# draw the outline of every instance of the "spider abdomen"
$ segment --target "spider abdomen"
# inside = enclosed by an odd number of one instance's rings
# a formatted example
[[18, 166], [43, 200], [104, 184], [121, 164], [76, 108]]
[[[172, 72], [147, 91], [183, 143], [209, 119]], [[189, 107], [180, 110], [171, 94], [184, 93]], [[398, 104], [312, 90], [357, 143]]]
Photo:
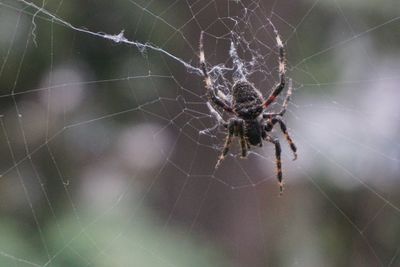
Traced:
[[262, 104], [263, 100], [261, 93], [251, 84], [245, 81], [239, 81], [232, 87], [233, 104], [234, 110], [237, 115], [241, 118], [245, 120], [253, 120], [257, 118], [261, 114], [263, 110]]

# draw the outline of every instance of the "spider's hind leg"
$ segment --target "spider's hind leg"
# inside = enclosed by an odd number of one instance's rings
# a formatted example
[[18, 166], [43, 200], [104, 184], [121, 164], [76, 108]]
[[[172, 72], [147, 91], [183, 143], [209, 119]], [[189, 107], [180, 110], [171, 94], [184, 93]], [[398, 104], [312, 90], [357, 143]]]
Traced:
[[263, 118], [272, 118], [273, 116], [277, 116], [277, 115], [282, 117], [285, 114], [289, 104], [293, 90], [292, 79], [289, 79], [289, 81], [288, 90], [281, 109], [278, 113], [275, 112], [271, 113], [267, 113], [267, 112], [263, 114]]
[[283, 116], [285, 114], [289, 104], [290, 99], [292, 94], [293, 89], [293, 85], [292, 79], [289, 79], [288, 90], [284, 101], [282, 107], [281, 111], [279, 112], [279, 116]]
[[227, 112], [232, 114], [233, 112], [231, 105], [224, 94], [220, 91], [215, 88], [214, 87], [211, 77], [209, 76], [207, 67], [205, 59], [204, 47], [203, 42], [203, 38], [204, 32], [202, 31], [200, 35], [199, 48], [199, 56], [200, 66], [202, 74], [204, 77], [205, 86], [207, 91], [207, 95], [210, 101], [211, 102], [217, 106], [221, 108]]
[[278, 50], [279, 73], [279, 82], [274, 88], [270, 94], [265, 100], [263, 104], [264, 108], [267, 108], [270, 104], [274, 102], [276, 98], [281, 92], [284, 89], [285, 85], [286, 63], [285, 50], [284, 45], [277, 31], [273, 25], [271, 21], [270, 23], [273, 28], [276, 35], [276, 39]]

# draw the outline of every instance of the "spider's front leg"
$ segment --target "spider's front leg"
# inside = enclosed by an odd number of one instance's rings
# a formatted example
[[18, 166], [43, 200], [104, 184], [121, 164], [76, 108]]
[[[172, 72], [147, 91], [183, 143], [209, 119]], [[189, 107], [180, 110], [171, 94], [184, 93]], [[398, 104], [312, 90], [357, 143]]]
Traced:
[[279, 140], [277, 138], [267, 135], [265, 139], [267, 139], [265, 140], [272, 143], [275, 145], [275, 149], [276, 165], [277, 171], [276, 169], [278, 182], [280, 189], [280, 195], [282, 195], [283, 191], [283, 184], [284, 186], [282, 179], [282, 174], [281, 155], [281, 148]]
[[227, 124], [228, 134], [226, 138], [224, 146], [221, 154], [216, 165], [216, 169], [218, 167], [227, 154], [229, 150], [232, 140], [234, 136], [238, 136], [240, 139], [241, 153], [241, 157], [244, 158], [247, 156], [247, 142], [245, 136], [245, 131], [244, 120], [236, 118], [231, 118], [228, 122]]
[[235, 133], [235, 119], [230, 119], [228, 122], [227, 126], [228, 132], [222, 152], [216, 164], [215, 168], [218, 168], [220, 164], [227, 154], [229, 150], [232, 139]]
[[267, 117], [269, 118], [266, 125], [264, 126], [266, 132], [271, 132], [273, 127], [277, 122], [280, 126], [280, 128], [284, 135], [292, 151], [294, 156], [293, 160], [296, 160], [297, 158], [297, 148], [289, 134], [287, 130], [287, 128], [285, 124], [280, 117], [281, 116], [276, 116], [276, 115], [271, 118], [271, 116], [267, 114], [265, 115], [263, 115], [263, 117]]
[[241, 153], [241, 157], [246, 159], [249, 146], [245, 136], [245, 127], [244, 120], [240, 119], [238, 119], [236, 120], [238, 131], [237, 129], [240, 140]]

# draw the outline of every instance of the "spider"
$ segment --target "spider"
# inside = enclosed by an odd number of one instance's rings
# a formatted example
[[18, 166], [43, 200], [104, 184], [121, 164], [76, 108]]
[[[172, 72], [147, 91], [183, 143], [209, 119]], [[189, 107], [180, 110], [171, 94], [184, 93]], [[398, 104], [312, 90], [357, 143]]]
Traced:
[[222, 152], [217, 162], [216, 167], [218, 167], [227, 154], [234, 136], [239, 137], [239, 142], [241, 149], [241, 157], [246, 158], [250, 146], [263, 146], [263, 140], [271, 143], [275, 145], [276, 168], [276, 173], [281, 195], [283, 190], [281, 155], [281, 146], [278, 138], [270, 134], [274, 126], [278, 123], [294, 155], [293, 160], [297, 159], [296, 146], [289, 135], [287, 128], [282, 118], [286, 111], [292, 92], [292, 80], [289, 79], [288, 90], [280, 111], [276, 113], [265, 111], [275, 100], [285, 87], [286, 80], [285, 75], [286, 70], [285, 61], [285, 49], [280, 37], [276, 30], [274, 30], [279, 51], [279, 83], [275, 85], [270, 95], [265, 99], [259, 90], [251, 83], [244, 79], [241, 79], [235, 82], [230, 91], [232, 94], [231, 100], [226, 97], [226, 95], [214, 87], [211, 77], [209, 76], [203, 46], [203, 38], [204, 32], [202, 31], [200, 35], [199, 54], [200, 65], [206, 88], [209, 102], [212, 106], [216, 106], [232, 116], [228, 121], [224, 120], [219, 112], [215, 108], [213, 110], [220, 124], [227, 129], [227, 134]]

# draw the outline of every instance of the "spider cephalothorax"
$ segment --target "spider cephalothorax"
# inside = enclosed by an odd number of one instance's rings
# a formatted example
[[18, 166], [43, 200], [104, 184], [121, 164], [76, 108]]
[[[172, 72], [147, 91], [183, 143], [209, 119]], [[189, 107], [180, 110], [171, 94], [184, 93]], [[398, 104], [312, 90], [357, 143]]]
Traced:
[[289, 79], [289, 88], [281, 110], [277, 113], [270, 113], [266, 111], [270, 104], [274, 102], [276, 98], [285, 87], [285, 56], [284, 47], [279, 35], [274, 28], [279, 52], [279, 71], [280, 81], [273, 89], [270, 95], [265, 99], [259, 90], [256, 89], [253, 84], [244, 79], [235, 82], [230, 91], [232, 95], [229, 99], [223, 93], [213, 86], [212, 80], [208, 73], [203, 46], [203, 31], [200, 37], [200, 62], [202, 73], [205, 78], [208, 97], [212, 105], [222, 109], [233, 116], [227, 121], [223, 120], [221, 115], [216, 111], [219, 121], [228, 131], [223, 150], [216, 165], [218, 166], [227, 154], [234, 135], [240, 137], [241, 156], [246, 158], [249, 146], [262, 146], [264, 140], [274, 144], [277, 170], [277, 177], [280, 187], [281, 194], [283, 190], [281, 159], [281, 147], [278, 139], [270, 134], [275, 124], [279, 124], [280, 128], [289, 144], [295, 159], [297, 158], [296, 147], [289, 135], [286, 126], [282, 120], [282, 117], [286, 111], [292, 91], [292, 83]]

